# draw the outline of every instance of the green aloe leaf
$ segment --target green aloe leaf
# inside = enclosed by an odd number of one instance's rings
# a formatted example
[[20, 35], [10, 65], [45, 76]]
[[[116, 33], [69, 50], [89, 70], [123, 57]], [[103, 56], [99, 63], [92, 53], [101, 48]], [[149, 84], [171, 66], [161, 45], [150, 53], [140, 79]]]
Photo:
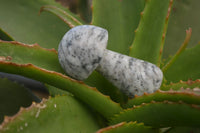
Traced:
[[57, 49], [59, 43], [61, 39], [64, 34], [69, 28], [66, 24], [57, 18], [57, 17], [47, 13], [45, 13], [39, 16], [38, 14], [41, 7], [45, 5], [54, 5], [60, 7], [62, 6], [53, 0], [16, 0], [12, 1], [8, 0], [0, 0], [0, 16], [1, 20], [0, 23], [0, 27], [3, 29], [16, 40], [22, 42], [30, 44], [37, 43], [43, 44], [42, 46], [46, 48], [53, 48]]
[[107, 127], [102, 129], [97, 132], [98, 133], [159, 133], [159, 130], [158, 129], [154, 129], [150, 127], [144, 126], [144, 124], [142, 123], [133, 122], [125, 123], [127, 122], [123, 122], [121, 123]]
[[[39, 68], [31, 64], [18, 64], [10, 62], [4, 61], [0, 61], [0, 70], [4, 72], [16, 74], [20, 75], [37, 80], [67, 91], [71, 92], [73, 94], [78, 98], [89, 105], [95, 109], [100, 113], [106, 118], [108, 119], [115, 114], [119, 113], [122, 110], [120, 106], [116, 103], [111, 100], [110, 97], [106, 96], [102, 94], [95, 88], [90, 87], [86, 85], [81, 81], [77, 81], [59, 73]], [[109, 108], [109, 110], [105, 110], [105, 108]]]
[[0, 41], [0, 56], [9, 58], [6, 60], [8, 61], [12, 61], [13, 63], [26, 64], [30, 64], [30, 63], [41, 68], [45, 69], [62, 73], [64, 73], [59, 63], [57, 53], [54, 49], [49, 50], [41, 47], [37, 44], [30, 45], [22, 44], [24, 43], [5, 41]]
[[177, 82], [181, 79], [182, 80], [187, 81], [188, 79], [195, 80], [200, 78], [200, 69], [199, 71], [200, 65], [199, 59], [200, 57], [200, 46], [199, 44], [195, 46], [196, 47], [186, 49], [176, 60], [172, 66], [167, 69], [165, 73], [165, 77], [168, 82]]
[[76, 26], [81, 25], [84, 23], [79, 21], [82, 21], [79, 19], [78, 21], [78, 18], [75, 18], [70, 11], [66, 10], [66, 11], [59, 8], [55, 6], [49, 5], [48, 5], [41, 7], [40, 12], [40, 13], [44, 11], [47, 11], [55, 15], [65, 22], [70, 28], [72, 28]]
[[198, 88], [200, 88], [200, 80], [194, 80], [196, 81], [189, 80], [187, 81], [182, 81], [175, 83], [171, 83], [167, 85], [163, 84], [165, 85], [161, 86], [161, 90], [162, 90], [166, 91], [171, 89], [174, 90], [180, 90], [181, 87], [181, 89], [185, 89], [189, 88], [193, 90], [194, 91], [193, 89]]
[[172, 6], [173, 0], [161, 0], [163, 1], [157, 0], [147, 0], [146, 3], [144, 11], [141, 14], [141, 19], [138, 27], [136, 31], [134, 40], [130, 50], [130, 56], [142, 59], [159, 65], [160, 63], [162, 52], [163, 47], [165, 38], [166, 30], [168, 23], [169, 16]]
[[108, 49], [128, 55], [129, 47], [131, 44], [133, 40], [134, 34], [134, 30], [136, 29], [139, 22], [140, 16], [140, 12], [143, 10], [144, 6], [145, 0], [125, 0], [127, 1], [121, 0], [94, 0], [93, 3], [93, 13], [92, 24], [95, 25], [102, 27], [108, 30], [109, 34], [108, 45]]
[[154, 102], [140, 105], [124, 111], [117, 115], [111, 120], [110, 124], [115, 124], [124, 121], [128, 122], [131, 121], [143, 122], [146, 126], [150, 126], [158, 128], [163, 127], [185, 126], [192, 127], [199, 127], [200, 125], [200, 118], [199, 120], [200, 114], [200, 109], [198, 105], [191, 105], [180, 102], [180, 103], [166, 101], [164, 102]]
[[93, 133], [99, 129], [100, 127], [95, 118], [95, 117], [92, 112], [88, 110], [85, 105], [81, 103], [77, 100], [74, 98], [70, 96], [56, 96], [58, 97], [47, 99], [49, 100], [44, 100], [40, 103], [38, 104], [34, 103], [28, 108], [21, 108], [20, 110], [15, 116], [11, 117], [6, 117], [4, 122], [0, 126], [0, 132], [3, 133], [12, 133], [16, 132], [29, 133], [36, 133], [34, 132], [41, 133], [47, 132], [50, 133], [62, 133], [66, 132], [73, 133], [78, 132], [89, 133]]
[[31, 105], [32, 101], [40, 102], [40, 99], [35, 96], [35, 95], [31, 93], [31, 91], [23, 86], [18, 84], [18, 83], [10, 81], [9, 80], [4, 78], [0, 78], [0, 123], [2, 122], [5, 115], [10, 116], [14, 115], [18, 111], [20, 107], [27, 107]]
[[7, 33], [0, 28], [0, 40], [11, 41], [13, 41], [13, 38]]
[[188, 104], [195, 104], [200, 105], [200, 96], [190, 92], [191, 93], [187, 92], [183, 92], [171, 91], [166, 92], [162, 91], [157, 91], [157, 92], [150, 94], [145, 94], [142, 96], [138, 96], [128, 101], [128, 103], [123, 106], [126, 108], [131, 108], [135, 106], [140, 105], [144, 103], [150, 103], [152, 101], [158, 102], [162, 102], [166, 100], [168, 101], [175, 102], [179, 102], [181, 101]]

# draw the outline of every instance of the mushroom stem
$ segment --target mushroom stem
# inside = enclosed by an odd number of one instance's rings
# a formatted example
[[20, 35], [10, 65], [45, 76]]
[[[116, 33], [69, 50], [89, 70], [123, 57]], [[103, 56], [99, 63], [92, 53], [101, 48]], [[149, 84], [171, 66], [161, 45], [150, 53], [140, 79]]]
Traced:
[[143, 95], [144, 92], [151, 93], [152, 93], [157, 90], [161, 86], [163, 75], [162, 71], [155, 65], [151, 63], [138, 59], [134, 58], [115, 52], [108, 50], [104, 50], [104, 55], [99, 65], [96, 70], [100, 73], [106, 78], [113, 84], [117, 87], [124, 93], [130, 97], [134, 97], [134, 95]]

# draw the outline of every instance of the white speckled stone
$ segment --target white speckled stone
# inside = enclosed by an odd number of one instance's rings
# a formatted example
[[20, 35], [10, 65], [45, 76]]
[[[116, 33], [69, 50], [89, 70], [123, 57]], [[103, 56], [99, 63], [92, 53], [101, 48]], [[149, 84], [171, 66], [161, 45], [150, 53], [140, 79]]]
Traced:
[[58, 50], [59, 61], [61, 65], [67, 74], [72, 77], [79, 80], [83, 80], [87, 78], [95, 69], [103, 75], [123, 92], [130, 97], [134, 97], [134, 95], [143, 95], [145, 91], [146, 93], [152, 93], [158, 89], [162, 83], [163, 75], [162, 71], [155, 65], [148, 62], [117, 53], [106, 49], [108, 37], [108, 31], [99, 27], [88, 25], [83, 26], [78, 26], [68, 31], [64, 36], [60, 43]]
[[99, 64], [102, 58], [105, 49], [107, 45], [108, 36], [108, 32], [104, 29], [99, 27], [89, 25], [86, 25], [82, 26], [78, 26], [74, 28], [73, 28], [66, 33], [62, 39], [59, 45], [58, 51], [59, 61], [61, 65], [67, 74], [74, 78], [79, 80], [83, 80], [87, 78]]
[[148, 93], [152, 93], [158, 89], [161, 85], [163, 77], [163, 75], [162, 71], [158, 67], [151, 63], [141, 60], [124, 55], [117, 53], [112, 51], [106, 50], [104, 54], [104, 57], [99, 65], [96, 70], [104, 76], [112, 83], [116, 86], [123, 92], [130, 97], [134, 97], [134, 95], [143, 95], [145, 91], [146, 92]]

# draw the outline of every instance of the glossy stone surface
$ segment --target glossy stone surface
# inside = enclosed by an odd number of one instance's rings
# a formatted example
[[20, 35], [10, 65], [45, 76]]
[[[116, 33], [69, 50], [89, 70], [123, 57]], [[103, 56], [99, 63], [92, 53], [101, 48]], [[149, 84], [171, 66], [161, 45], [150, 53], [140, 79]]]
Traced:
[[107, 50], [106, 50], [104, 54], [104, 57], [101, 62], [97, 70], [100, 73], [105, 77], [117, 87], [124, 93], [130, 97], [134, 97], [134, 95], [143, 95], [145, 91], [147, 93], [152, 93], [158, 89], [160, 88], [162, 82], [163, 76], [163, 74], [161, 70], [156, 66], [155, 65], [145, 61], [134, 58], [111, 51]]
[[58, 51], [59, 61], [61, 65], [67, 74], [72, 77], [79, 80], [83, 80], [87, 78], [99, 64], [102, 58], [105, 49], [107, 45], [108, 36], [108, 32], [104, 29], [99, 27], [88, 25], [84, 25], [82, 26], [78, 26], [74, 28], [73, 28], [66, 33], [62, 39], [59, 45]]

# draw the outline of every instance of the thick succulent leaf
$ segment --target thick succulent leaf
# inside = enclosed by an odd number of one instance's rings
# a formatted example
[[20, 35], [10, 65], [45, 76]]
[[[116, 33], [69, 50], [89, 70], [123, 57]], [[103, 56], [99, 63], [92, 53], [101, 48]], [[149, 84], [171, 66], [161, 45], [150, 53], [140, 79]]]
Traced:
[[142, 123], [133, 122], [125, 123], [127, 122], [123, 122], [112, 126], [107, 127], [99, 130], [97, 133], [159, 133], [158, 129], [154, 129], [150, 127], [144, 126], [144, 124]]
[[0, 41], [0, 56], [7, 58], [7, 59], [4, 60], [11, 61], [14, 63], [24, 64], [31, 63], [41, 68], [53, 71], [64, 73], [59, 63], [57, 53], [54, 49], [48, 50], [49, 49], [45, 49], [39, 46], [38, 44], [28, 45], [22, 43], [16, 42]]
[[114, 117], [110, 123], [110, 124], [114, 124], [126, 121], [128, 122], [131, 121], [143, 122], [145, 126], [150, 126], [158, 128], [163, 127], [185, 126], [192, 127], [199, 127], [200, 125], [200, 108], [198, 105], [194, 105], [186, 104], [181, 102], [179, 103], [166, 101], [164, 102], [154, 102], [140, 105], [124, 111]]
[[36, 133], [34, 132], [41, 133], [47, 132], [50, 133], [62, 133], [67, 132], [71, 133], [80, 132], [89, 133], [93, 133], [100, 128], [98, 124], [95, 119], [95, 117], [92, 112], [88, 110], [85, 105], [80, 103], [79, 101], [74, 98], [70, 96], [58, 96], [60, 97], [51, 98], [47, 100], [43, 100], [42, 102], [38, 104], [34, 103], [28, 108], [21, 108], [20, 110], [15, 116], [11, 117], [6, 117], [5, 120], [0, 127], [0, 132], [3, 133], [12, 133], [16, 132], [29, 133]]
[[174, 0], [161, 0], [163, 1], [157, 0], [147, 0], [146, 3], [144, 10], [141, 14], [141, 19], [138, 27], [135, 33], [135, 38], [132, 45], [130, 49], [130, 56], [138, 58], [157, 64], [160, 62], [165, 37], [166, 29], [168, 22], [169, 16], [171, 9], [173, 1]]
[[140, 16], [140, 12], [143, 10], [144, 6], [145, 0], [125, 0], [127, 1], [121, 0], [93, 0], [93, 13], [92, 24], [95, 25], [102, 27], [108, 30], [109, 34], [108, 45], [108, 49], [128, 55], [129, 47], [131, 44], [133, 40], [134, 34], [134, 30], [136, 29], [139, 22]]
[[[106, 96], [102, 94], [95, 88], [90, 87], [84, 84], [83, 82], [72, 79], [66, 76], [59, 73], [39, 68], [31, 64], [23, 64], [25, 65], [4, 61], [0, 61], [0, 71], [16, 74], [22, 75], [42, 82], [70, 92], [78, 98], [84, 102], [88, 104], [95, 109], [105, 117], [108, 119], [115, 114], [119, 113], [122, 110], [120, 106], [116, 103], [111, 100], [110, 97]], [[107, 108], [107, 110], [104, 109]]]
[[174, 0], [174, 4], [169, 23], [168, 30], [166, 38], [166, 43], [163, 53], [164, 51], [164, 56], [165, 60], [170, 55], [174, 55], [175, 53], [179, 48], [181, 44], [185, 37], [185, 30], [191, 27], [193, 31], [192, 34], [192, 36], [190, 42], [188, 46], [190, 47], [194, 46], [200, 41], [199, 37], [200, 25], [199, 26], [200, 21], [200, 17], [196, 17], [200, 14], [200, 12], [199, 8], [200, 2], [199, 0]]
[[189, 88], [193, 90], [195, 93], [195, 89], [200, 88], [200, 80], [199, 79], [194, 81], [190, 80], [186, 81], [182, 81], [175, 83], [171, 83], [168, 85], [163, 84], [163, 86], [161, 86], [161, 90], [162, 90], [166, 91], [171, 89], [176, 90], [185, 89]]
[[32, 102], [33, 101], [40, 102], [40, 99], [36, 97], [36, 96], [31, 93], [31, 91], [23, 86], [22, 86], [15, 82], [9, 81], [9, 80], [4, 78], [0, 78], [0, 123], [2, 122], [5, 115], [6, 115], [10, 116], [15, 114], [18, 111], [21, 106], [26, 107], [30, 106]]
[[59, 8], [55, 6], [47, 5], [45, 6], [44, 6], [40, 9], [40, 13], [44, 11], [47, 11], [55, 15], [65, 22], [70, 28], [72, 28], [76, 26], [81, 25], [84, 23], [79, 21], [81, 20], [78, 20], [78, 18], [76, 18], [72, 15], [70, 11], [66, 10], [66, 11]]
[[13, 41], [13, 38], [7, 33], [0, 28], [0, 40], [11, 41]]
[[195, 94], [190, 92], [191, 93], [187, 92], [183, 92], [171, 91], [166, 92], [162, 91], [157, 91], [157, 92], [150, 94], [145, 94], [142, 96], [138, 96], [128, 101], [129, 102], [122, 107], [127, 108], [131, 108], [135, 106], [140, 105], [144, 103], [150, 103], [151, 101], [162, 102], [166, 100], [169, 101], [175, 102], [179, 102], [181, 101], [188, 104], [195, 104], [200, 105], [200, 95]]
[[48, 4], [55, 5], [59, 7], [61, 7], [61, 5], [56, 3], [54, 0], [16, 0], [12, 1], [8, 0], [0, 0], [0, 16], [1, 20], [0, 23], [0, 27], [3, 29], [14, 38], [14, 40], [27, 43], [29, 44], [38, 43], [43, 44], [42, 46], [46, 48], [53, 48], [57, 49], [59, 43], [61, 39], [64, 34], [69, 28], [63, 21], [59, 20], [56, 16], [46, 13], [43, 14], [39, 16], [38, 13], [41, 7]]
[[189, 79], [193, 80], [200, 79], [200, 64], [199, 60], [200, 56], [200, 46], [199, 44], [195, 46], [196, 47], [186, 49], [177, 59], [172, 66], [168, 68], [165, 73], [165, 77], [168, 82], [179, 82], [177, 81], [181, 80], [187, 81]]

